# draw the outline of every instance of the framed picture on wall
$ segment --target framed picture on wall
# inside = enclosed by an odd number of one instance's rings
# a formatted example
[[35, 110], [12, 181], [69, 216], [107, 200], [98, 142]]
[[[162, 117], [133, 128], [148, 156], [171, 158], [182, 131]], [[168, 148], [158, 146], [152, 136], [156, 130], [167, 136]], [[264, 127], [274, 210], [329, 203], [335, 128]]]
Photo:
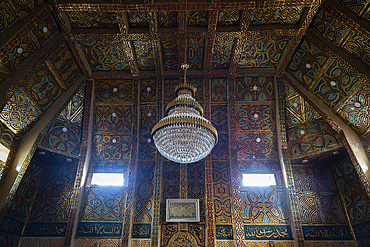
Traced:
[[199, 199], [167, 199], [166, 202], [166, 222], [199, 222], [200, 220], [199, 203]]

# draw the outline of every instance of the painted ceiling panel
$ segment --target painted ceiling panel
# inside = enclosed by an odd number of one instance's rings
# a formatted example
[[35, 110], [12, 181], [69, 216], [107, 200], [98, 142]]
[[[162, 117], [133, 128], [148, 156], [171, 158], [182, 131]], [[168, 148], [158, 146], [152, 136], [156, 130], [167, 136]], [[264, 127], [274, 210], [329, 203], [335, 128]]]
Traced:
[[206, 27], [208, 24], [208, 11], [187, 11], [187, 25], [190, 27]]
[[6, 64], [6, 65], [10, 70], [14, 70], [15, 69], [24, 61], [37, 50], [37, 48], [32, 39], [30, 34], [26, 35], [24, 35], [21, 39], [21, 40], [16, 43], [2, 47], [1, 52], [4, 54], [2, 58], [2, 62]]
[[360, 16], [361, 13], [366, 5], [367, 1], [365, 0], [336, 0], [348, 9], [354, 12], [355, 13]]
[[345, 25], [343, 25], [343, 22], [334, 17], [331, 13], [320, 8], [317, 13], [313, 21], [312, 22], [312, 27], [328, 39], [338, 46], [340, 45], [343, 40], [343, 39], [350, 29], [350, 28]]
[[0, 83], [8, 77], [7, 69], [5, 69], [5, 65], [2, 65], [0, 62]]
[[133, 85], [132, 84], [132, 80], [97, 80], [96, 83], [95, 97], [95, 101], [99, 103], [125, 103], [123, 102], [131, 103], [133, 99], [132, 98], [132, 89]]
[[95, 40], [88, 41], [80, 41], [81, 46], [91, 66], [94, 71], [116, 71], [129, 70], [129, 67], [127, 61], [122, 53], [122, 48], [121, 44], [117, 41], [101, 40], [103, 41]]
[[84, 84], [72, 98], [65, 108], [62, 110], [58, 117], [58, 119], [66, 122], [70, 122], [80, 126], [82, 125], [82, 120], [84, 104], [85, 90], [85, 86]]
[[27, 132], [37, 121], [41, 117], [41, 113], [33, 103], [29, 101], [27, 97], [20, 92], [16, 92], [9, 100], [0, 114], [0, 120], [4, 122], [6, 126], [8, 126], [13, 132], [23, 134]]
[[53, 48], [54, 53], [50, 57], [50, 63], [48, 63], [48, 67], [56, 74], [60, 84], [64, 84], [67, 89], [78, 79], [82, 76], [82, 72], [76, 60], [70, 47], [67, 42], [63, 40], [63, 41], [57, 44], [59, 45]]
[[35, 28], [31, 31], [31, 33], [39, 46], [42, 46], [47, 43], [47, 42], [58, 30], [58, 28], [53, 16], [51, 14], [50, 16], [46, 18]]
[[177, 70], [179, 69], [178, 58], [178, 40], [168, 39], [163, 41], [162, 42], [162, 48], [163, 64], [164, 70]]
[[11, 149], [15, 149], [20, 139], [20, 137], [15, 135], [16, 134], [12, 131], [4, 124], [0, 121], [0, 143], [7, 147]]
[[227, 102], [227, 78], [211, 78], [211, 101], [214, 102]]
[[239, 68], [258, 68], [256, 67], [269, 68], [276, 67], [290, 39], [289, 37], [283, 37], [269, 36], [265, 35], [267, 36], [258, 37], [254, 39], [244, 41], [242, 50], [239, 62]]
[[219, 37], [215, 39], [215, 41], [212, 59], [212, 69], [228, 69], [230, 64], [232, 48], [233, 46], [233, 40], [231, 37], [227, 38], [223, 38]]
[[84, 11], [69, 11], [67, 12], [66, 12], [70, 20], [70, 22], [73, 28], [105, 28], [118, 27], [117, 18], [115, 13], [109, 12]]
[[266, 131], [275, 131], [275, 115], [274, 104], [268, 104], [264, 103], [264, 104], [253, 105], [249, 104], [244, 104], [240, 106], [236, 106], [236, 110], [238, 114], [236, 118], [238, 130], [243, 131], [259, 131], [257, 130]]
[[44, 0], [12, 0], [11, 2], [15, 9], [17, 14], [20, 18], [22, 20], [28, 16], [31, 12], [38, 8], [41, 4], [45, 2]]
[[359, 91], [348, 99], [338, 112], [339, 116], [341, 117], [352, 127], [359, 133], [362, 134], [370, 129], [370, 85], [364, 85]]
[[310, 86], [330, 56], [325, 52], [326, 48], [317, 38], [310, 36], [310, 38], [306, 37], [301, 44], [297, 49], [293, 57], [289, 66], [288, 71], [305, 86]]
[[241, 14], [239, 10], [223, 10], [219, 11], [218, 21], [217, 25], [220, 26], [235, 26], [239, 25], [240, 21]]
[[93, 144], [92, 151], [93, 155], [92, 158], [97, 161], [118, 161], [130, 158], [131, 136], [129, 135], [125, 135], [115, 134], [117, 135], [109, 134], [95, 134], [93, 138]]
[[274, 24], [297, 24], [299, 21], [304, 9], [303, 7], [289, 7], [289, 8], [267, 9], [268, 8], [260, 9], [254, 9], [251, 14], [251, 25]]
[[142, 12], [137, 11], [133, 12], [129, 12], [128, 14], [129, 24], [130, 27], [147, 27], [149, 26], [148, 23], [146, 12]]
[[192, 69], [202, 69], [203, 67], [204, 61], [205, 41], [204, 39], [188, 39], [188, 57], [187, 59], [191, 70]]
[[31, 72], [32, 76], [29, 80], [22, 83], [24, 90], [30, 97], [34, 103], [36, 103], [39, 108], [44, 111], [49, 108], [56, 99], [61, 95], [63, 91], [62, 89], [46, 65], [43, 65], [36, 68], [34, 66]]
[[1, 12], [4, 17], [0, 19], [0, 34], [2, 33], [11, 27], [16, 23], [18, 22], [17, 18], [12, 9], [6, 1], [0, 1], [0, 14]]
[[176, 11], [159, 11], [158, 14], [158, 23], [159, 27], [167, 28], [171, 28], [178, 27], [178, 15]]
[[322, 151], [335, 149], [341, 146], [339, 141], [336, 136], [334, 131], [330, 126], [324, 119], [321, 118], [305, 124], [303, 124], [293, 128], [287, 129], [287, 138], [291, 157], [294, 159], [304, 157], [315, 154]]
[[95, 111], [94, 118], [94, 130], [97, 131], [109, 132], [110, 131], [130, 131], [132, 127], [132, 106], [109, 106], [105, 105], [103, 106], [95, 106], [94, 113]]
[[155, 60], [152, 43], [151, 41], [135, 41], [134, 44], [136, 55], [137, 62], [140, 69], [141, 70], [154, 70], [155, 68], [155, 63], [154, 58]]
[[360, 34], [351, 31], [348, 37], [344, 42], [342, 46], [345, 50], [353, 55], [358, 59], [362, 61], [368, 65], [370, 68], [370, 45], [368, 41]]
[[[235, 138], [236, 142], [237, 160], [269, 160], [278, 158], [277, 137], [275, 133], [261, 132], [257, 132], [251, 131], [253, 132], [238, 133]], [[260, 142], [256, 142], [256, 138], [260, 138]]]

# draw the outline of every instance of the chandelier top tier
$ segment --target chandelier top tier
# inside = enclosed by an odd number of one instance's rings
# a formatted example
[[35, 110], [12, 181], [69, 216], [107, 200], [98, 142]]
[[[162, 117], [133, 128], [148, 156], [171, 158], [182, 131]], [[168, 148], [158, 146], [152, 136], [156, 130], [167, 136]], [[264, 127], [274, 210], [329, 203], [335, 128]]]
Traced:
[[203, 117], [203, 107], [192, 97], [195, 93], [195, 88], [187, 83], [185, 78], [184, 82], [178, 85], [175, 90], [177, 94], [177, 98], [168, 104], [166, 111], [167, 116], [160, 120], [152, 129], [152, 136], [155, 144], [158, 150], [163, 156], [172, 161], [179, 163], [192, 163], [201, 160], [209, 154], [217, 142], [218, 140], [218, 133], [212, 123]]

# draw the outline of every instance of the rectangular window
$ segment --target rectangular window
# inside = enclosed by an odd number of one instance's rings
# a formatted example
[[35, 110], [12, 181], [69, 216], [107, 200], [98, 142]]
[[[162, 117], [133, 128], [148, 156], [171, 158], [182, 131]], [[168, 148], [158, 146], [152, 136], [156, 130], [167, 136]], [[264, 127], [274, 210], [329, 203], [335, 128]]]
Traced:
[[0, 143], [0, 161], [4, 161], [2, 162], [6, 163], [8, 156], [10, 152], [10, 150]]
[[92, 185], [113, 186], [123, 186], [124, 184], [124, 178], [123, 173], [93, 173], [93, 174], [91, 182]]
[[265, 186], [276, 185], [276, 181], [275, 176], [274, 174], [242, 174], [242, 180], [243, 186]]

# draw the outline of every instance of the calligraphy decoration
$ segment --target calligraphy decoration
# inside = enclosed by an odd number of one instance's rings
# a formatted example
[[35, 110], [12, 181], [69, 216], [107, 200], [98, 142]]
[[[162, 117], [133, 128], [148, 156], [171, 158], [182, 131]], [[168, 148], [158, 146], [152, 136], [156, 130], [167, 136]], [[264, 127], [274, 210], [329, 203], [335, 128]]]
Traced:
[[166, 222], [199, 222], [200, 220], [199, 203], [199, 199], [167, 199], [166, 202]]

